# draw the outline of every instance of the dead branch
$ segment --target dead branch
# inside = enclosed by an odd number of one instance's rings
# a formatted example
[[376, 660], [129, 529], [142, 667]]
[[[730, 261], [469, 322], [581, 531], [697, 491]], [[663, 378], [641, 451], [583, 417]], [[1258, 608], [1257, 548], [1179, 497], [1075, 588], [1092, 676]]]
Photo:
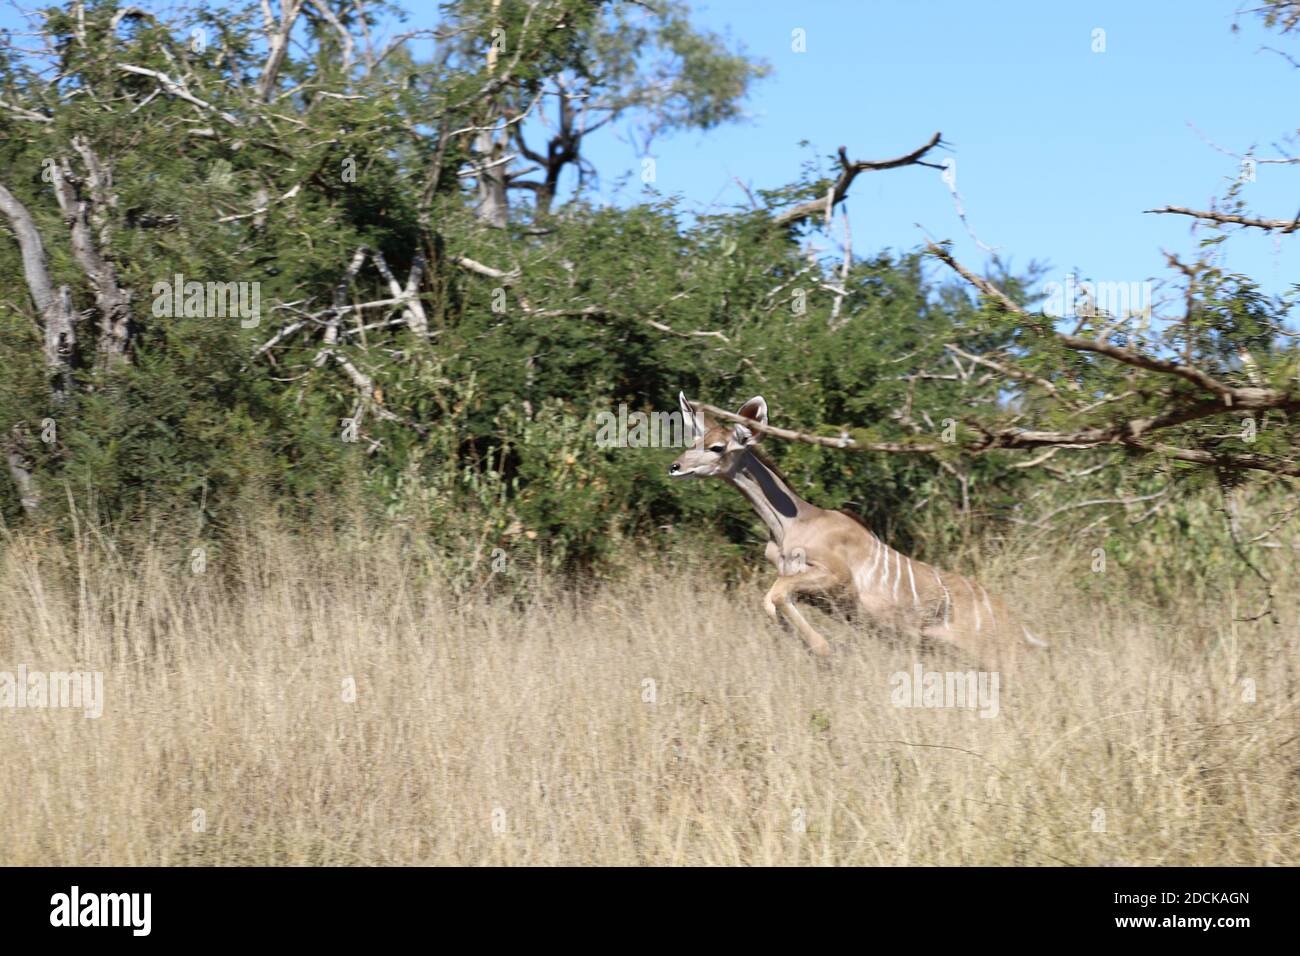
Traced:
[[17, 489], [21, 506], [29, 518], [36, 516], [40, 509], [41, 501], [41, 493], [35, 477], [33, 465], [27, 452], [27, 435], [22, 425], [16, 425], [4, 443], [4, 452], [9, 473]]
[[520, 277], [521, 273], [517, 269], [507, 272], [481, 263], [466, 256], [454, 255], [448, 257], [448, 261], [468, 271], [500, 281], [504, 285], [510, 285]]
[[271, 201], [265, 201], [265, 193], [263, 193], [263, 201], [258, 207], [249, 212], [218, 217], [217, 222], [224, 223], [238, 221], [251, 218], [259, 220], [256, 224], [260, 226], [262, 219], [272, 206], [283, 203], [296, 196], [301, 189], [302, 184], [298, 183], [281, 196]]
[[1175, 214], [1223, 224], [1233, 224], [1262, 229], [1266, 231], [1278, 231], [1285, 235], [1300, 229], [1300, 215], [1291, 220], [1275, 220], [1254, 218], [1214, 211], [1198, 210], [1168, 205], [1163, 207], [1143, 211], [1150, 214]]
[[1054, 509], [1047, 514], [1038, 518], [1036, 523], [1042, 526], [1047, 526], [1051, 519], [1062, 513], [1085, 508], [1109, 505], [1117, 505], [1126, 506], [1160, 499], [1168, 494], [1172, 486], [1167, 486], [1160, 491], [1145, 495], [1125, 497], [1103, 498], [1091, 499], [1067, 504]]
[[102, 241], [107, 229], [102, 229], [98, 239], [92, 232], [92, 218], [104, 214], [95, 210], [95, 196], [103, 206], [111, 205], [104, 168], [83, 141], [80, 149], [91, 158], [87, 161], [90, 199], [81, 193], [80, 181], [66, 158], [61, 159], [53, 181], [56, 199], [71, 234], [73, 256], [89, 281], [94, 293], [99, 320], [99, 334], [96, 344], [96, 350], [101, 360], [109, 364], [119, 363], [127, 357], [131, 325], [128, 295], [119, 283], [115, 265], [105, 252]]
[[1010, 367], [981, 356], [966, 352], [954, 344], [946, 343], [943, 347], [949, 351], [978, 364], [998, 372], [1006, 377], [1035, 384], [1043, 388], [1056, 398], [1061, 397], [1057, 389], [1050, 381], [1024, 371]]
[[923, 157], [941, 143], [941, 134], [937, 131], [926, 144], [908, 153], [892, 159], [873, 161], [852, 161], [848, 160], [845, 146], [839, 148], [840, 173], [834, 183], [830, 185], [825, 196], [802, 203], [776, 215], [772, 222], [778, 226], [785, 226], [822, 213], [828, 223], [834, 206], [843, 200], [856, 177], [862, 172], [879, 171], [913, 165], [918, 165], [941, 169], [938, 164], [923, 161]]
[[250, 358], [250, 361], [259, 357], [290, 337], [309, 323], [307, 319], [302, 319], [286, 324], [269, 339], [255, 350]]
[[240, 120], [233, 115], [192, 94], [184, 85], [163, 72], [128, 64], [117, 64], [117, 68], [122, 71], [153, 78], [159, 83], [164, 92], [171, 96], [189, 103], [199, 109], [214, 113], [230, 125], [237, 126], [241, 125]]
[[[349, 75], [353, 61], [353, 50], [354, 42], [350, 32], [337, 17], [330, 8], [329, 4], [318, 0], [309, 0], [312, 8], [319, 16], [326, 20], [340, 38], [341, 48], [341, 72], [344, 77]], [[360, 19], [364, 25], [364, 15]]]
[[393, 275], [381, 252], [375, 250], [371, 255], [377, 269], [388, 285], [394, 299], [405, 302], [403, 309], [403, 315], [413, 333], [422, 338], [428, 337], [428, 321], [421, 302], [415, 294], [423, 268], [423, 259], [417, 255], [413, 261], [405, 289]]
[[34, 122], [46, 123], [46, 124], [54, 122], [53, 118], [44, 115], [18, 106], [10, 103], [0, 98], [0, 108], [6, 109], [16, 114], [17, 118]]
[[1172, 459], [1233, 471], [1255, 470], [1288, 477], [1300, 478], [1300, 465], [1272, 457], [1253, 454], [1218, 454], [1198, 449], [1186, 449], [1164, 444], [1142, 445], [1136, 443], [1133, 447], [1140, 451], [1157, 453]]
[[692, 402], [694, 408], [720, 419], [743, 423], [755, 431], [784, 439], [818, 446], [867, 452], [876, 452], [924, 454], [938, 452], [944, 445], [932, 442], [911, 444], [890, 442], [860, 443], [845, 434], [838, 437], [819, 436], [763, 424], [714, 406], [698, 402]]
[[257, 99], [269, 102], [280, 70], [288, 51], [289, 36], [303, 6], [303, 0], [281, 0], [281, 15], [277, 23], [272, 13], [269, 0], [261, 0], [264, 30], [268, 41], [268, 56], [258, 80], [256, 88]]
[[32, 299], [40, 315], [44, 339], [44, 355], [50, 386], [52, 404], [59, 404], [70, 389], [70, 359], [75, 343], [75, 314], [66, 288], [55, 291], [48, 270], [48, 261], [39, 232], [29, 210], [0, 183], [0, 213], [5, 215], [18, 242], [26, 283]]
[[1272, 577], [1260, 569], [1250, 556], [1241, 540], [1239, 529], [1236, 494], [1234, 489], [1224, 488], [1221, 484], [1220, 489], [1225, 504], [1221, 510], [1227, 518], [1229, 535], [1237, 555], [1241, 560], [1261, 582], [1265, 592], [1265, 606], [1257, 613], [1249, 617], [1235, 619], [1244, 623], [1256, 621], [1266, 617], [1275, 625], [1279, 623], [1276, 611]]
[[333, 304], [323, 338], [323, 347], [316, 357], [314, 364], [319, 368], [331, 357], [330, 347], [337, 343], [339, 335], [339, 326], [343, 315], [348, 311], [347, 304], [348, 291], [365, 260], [369, 250], [362, 244], [356, 250], [344, 275], [334, 289]]

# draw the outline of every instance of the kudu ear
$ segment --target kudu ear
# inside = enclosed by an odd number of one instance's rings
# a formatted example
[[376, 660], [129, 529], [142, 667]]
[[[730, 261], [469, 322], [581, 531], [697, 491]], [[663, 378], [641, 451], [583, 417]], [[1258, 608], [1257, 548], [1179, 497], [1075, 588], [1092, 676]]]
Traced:
[[679, 404], [682, 416], [684, 431], [684, 438], [690, 441], [701, 435], [706, 431], [702, 417], [696, 412], [686, 397], [683, 391], [679, 391]]
[[[768, 421], [767, 403], [762, 396], [756, 396], [741, 406], [737, 413], [739, 416], [753, 420], [762, 425], [767, 425]], [[762, 440], [762, 433], [755, 431], [742, 423], [737, 423], [734, 427], [734, 433], [736, 440], [743, 444], [755, 444]]]

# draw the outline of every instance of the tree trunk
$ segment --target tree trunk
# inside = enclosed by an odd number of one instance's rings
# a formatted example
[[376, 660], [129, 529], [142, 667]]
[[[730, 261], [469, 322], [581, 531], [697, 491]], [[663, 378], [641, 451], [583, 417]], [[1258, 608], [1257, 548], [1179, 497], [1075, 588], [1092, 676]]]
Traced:
[[68, 290], [65, 286], [56, 292], [49, 276], [47, 258], [40, 235], [28, 209], [0, 183], [0, 212], [7, 218], [19, 244], [25, 280], [34, 303], [41, 315], [44, 338], [44, 356], [47, 370], [51, 406], [56, 407], [62, 403], [71, 388], [71, 359], [76, 340], [75, 325], [76, 315], [72, 308]]
[[508, 223], [508, 202], [506, 164], [500, 162], [504, 154], [504, 145], [490, 132], [485, 131], [476, 136], [476, 150], [480, 165], [478, 180], [478, 200], [477, 214], [480, 220], [491, 227], [505, 229]]
[[6, 442], [4, 450], [9, 473], [17, 489], [20, 502], [26, 515], [30, 518], [35, 518], [40, 510], [41, 496], [33, 471], [32, 465], [26, 453], [26, 437], [21, 426], [16, 426]]
[[[487, 114], [482, 123], [483, 130], [475, 138], [475, 148], [480, 166], [478, 170], [477, 188], [479, 203], [476, 211], [480, 221], [492, 227], [504, 229], [508, 223], [508, 200], [506, 164], [502, 162], [509, 131], [503, 129], [498, 139], [491, 129], [499, 110], [495, 96], [488, 103]], [[495, 73], [498, 61], [497, 31], [494, 27], [492, 40], [487, 51], [487, 68], [490, 75]], [[497, 24], [501, 0], [491, 0], [491, 23]]]
[[[82, 156], [87, 169], [90, 198], [83, 195], [79, 179], [66, 159], [62, 160], [54, 182], [56, 198], [71, 232], [73, 255], [92, 285], [99, 317], [99, 334], [96, 341], [96, 350], [101, 364], [112, 367], [126, 360], [132, 328], [128, 296], [118, 282], [115, 266], [106, 254], [111, 208], [116, 202], [111, 190], [110, 175], [83, 141], [74, 139], [74, 146]], [[99, 228], [97, 238], [92, 228], [92, 215]]]

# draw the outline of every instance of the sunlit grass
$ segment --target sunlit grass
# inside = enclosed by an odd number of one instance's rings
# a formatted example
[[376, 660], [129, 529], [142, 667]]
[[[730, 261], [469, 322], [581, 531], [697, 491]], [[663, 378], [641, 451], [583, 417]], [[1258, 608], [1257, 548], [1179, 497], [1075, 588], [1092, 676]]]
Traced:
[[[1290, 583], [1280, 595], [1281, 626], [1239, 623], [1189, 590], [1181, 604], [1155, 612], [1130, 599], [1118, 578], [1100, 600], [1077, 591], [1057, 560], [1023, 565], [1014, 600], [1054, 648], [1003, 690], [996, 719], [967, 710], [894, 707], [889, 676], [912, 668], [915, 650], [813, 611], [837, 650], [829, 667], [809, 659], [799, 638], [773, 627], [760, 610], [761, 582], [728, 590], [701, 572], [667, 571], [652, 562], [581, 597], [546, 578], [515, 590], [454, 597], [392, 536], [291, 535], [264, 525], [194, 575], [187, 551], [160, 544], [125, 562], [90, 535], [74, 550], [12, 537], [0, 557], [0, 669], [102, 670], [106, 700], [101, 720], [70, 710], [0, 710], [0, 864], [1295, 864], [1300, 855], [1297, 603]], [[986, 570], [995, 586], [1014, 570], [1003, 563]], [[961, 666], [924, 652], [927, 670]]]

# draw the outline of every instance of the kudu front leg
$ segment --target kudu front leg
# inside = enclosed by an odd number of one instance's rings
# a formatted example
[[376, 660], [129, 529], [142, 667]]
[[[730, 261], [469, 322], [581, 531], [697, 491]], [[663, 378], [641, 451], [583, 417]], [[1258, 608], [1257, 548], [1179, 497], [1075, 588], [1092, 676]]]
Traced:
[[812, 653], [820, 657], [828, 656], [831, 650], [828, 641], [806, 621], [790, 598], [801, 592], [813, 592], [822, 590], [832, 583], [832, 575], [816, 568], [794, 575], [778, 578], [764, 597], [764, 609], [771, 618], [779, 623], [778, 608], [806, 641]]

